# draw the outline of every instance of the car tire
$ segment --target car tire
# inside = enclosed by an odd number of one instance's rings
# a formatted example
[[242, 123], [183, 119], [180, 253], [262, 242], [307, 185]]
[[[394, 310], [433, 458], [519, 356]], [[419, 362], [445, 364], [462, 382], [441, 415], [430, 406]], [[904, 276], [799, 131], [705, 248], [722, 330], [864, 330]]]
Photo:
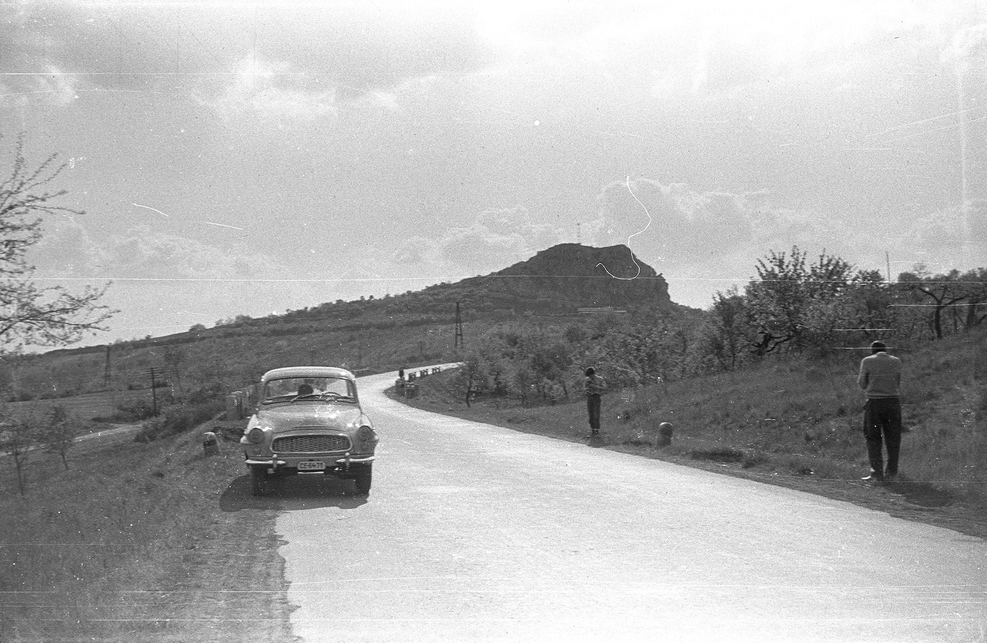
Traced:
[[372, 484], [372, 465], [366, 465], [358, 470], [354, 476], [355, 486], [358, 493], [362, 495], [368, 495], [370, 492]]
[[251, 495], [258, 497], [263, 496], [265, 491], [267, 474], [266, 473], [266, 467], [262, 466], [250, 466], [251, 478]]

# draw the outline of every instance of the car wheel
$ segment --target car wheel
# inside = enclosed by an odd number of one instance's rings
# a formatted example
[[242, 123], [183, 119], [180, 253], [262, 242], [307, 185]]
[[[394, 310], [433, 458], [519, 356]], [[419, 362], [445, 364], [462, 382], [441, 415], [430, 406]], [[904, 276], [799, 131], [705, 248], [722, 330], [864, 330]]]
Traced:
[[368, 465], [360, 468], [354, 477], [356, 490], [360, 494], [365, 495], [369, 494], [372, 483], [372, 465]]
[[251, 494], [254, 496], [263, 496], [265, 488], [266, 476], [266, 467], [262, 466], [250, 466], [251, 478]]

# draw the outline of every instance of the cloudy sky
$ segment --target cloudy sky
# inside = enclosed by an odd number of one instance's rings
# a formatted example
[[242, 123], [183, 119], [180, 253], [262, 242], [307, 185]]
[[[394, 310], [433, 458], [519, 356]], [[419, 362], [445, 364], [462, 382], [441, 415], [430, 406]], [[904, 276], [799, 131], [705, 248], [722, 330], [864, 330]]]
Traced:
[[706, 308], [715, 292], [750, 279], [757, 258], [797, 245], [811, 256], [825, 251], [893, 276], [921, 261], [934, 271], [987, 265], [987, 4], [973, 0], [914, 2], [899, 0], [599, 2], [394, 2], [21, 2], [0, 4], [0, 169], [6, 176], [19, 134], [34, 164], [55, 152], [67, 166], [55, 185], [69, 192], [59, 203], [86, 213], [46, 219], [44, 239], [32, 257], [41, 278], [73, 287], [112, 282], [106, 302], [121, 311], [94, 343], [176, 332], [240, 315], [261, 316], [342, 299], [403, 292], [504, 268], [556, 243], [625, 244], [668, 280], [673, 301]]

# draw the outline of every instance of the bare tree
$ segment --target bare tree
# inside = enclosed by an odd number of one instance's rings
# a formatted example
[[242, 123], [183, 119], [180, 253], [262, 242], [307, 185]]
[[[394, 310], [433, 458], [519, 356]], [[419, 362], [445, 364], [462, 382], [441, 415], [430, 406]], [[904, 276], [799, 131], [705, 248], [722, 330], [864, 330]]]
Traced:
[[68, 469], [67, 454], [70, 449], [75, 443], [75, 438], [78, 432], [78, 421], [67, 412], [64, 406], [54, 405], [49, 411], [41, 428], [40, 439], [44, 446], [46, 452], [59, 455], [66, 470]]
[[900, 287], [923, 295], [931, 299], [932, 303], [927, 305], [931, 308], [931, 327], [936, 339], [942, 339], [944, 335], [943, 322], [943, 313], [952, 307], [968, 298], [971, 292], [964, 288], [965, 284], [960, 281], [960, 273], [955, 269], [945, 274], [939, 274], [931, 276], [925, 274], [924, 267], [918, 265], [915, 271], [899, 275], [898, 282]]
[[20, 417], [11, 412], [10, 407], [3, 405], [0, 409], [0, 455], [5, 454], [11, 458], [14, 464], [20, 494], [24, 496], [26, 488], [25, 472], [28, 456], [38, 444], [38, 433], [36, 424], [31, 417]]
[[74, 343], [90, 331], [103, 330], [102, 324], [115, 312], [98, 302], [107, 288], [85, 287], [81, 293], [73, 294], [59, 286], [41, 287], [33, 279], [35, 267], [27, 262], [26, 253], [41, 240], [41, 217], [47, 215], [83, 215], [82, 211], [56, 205], [54, 201], [66, 194], [65, 190], [51, 190], [50, 186], [64, 169], [64, 164], [57, 164], [57, 155], [52, 155], [35, 167], [30, 167], [23, 153], [23, 136], [13, 146], [13, 164], [9, 176], [0, 183], [0, 354], [15, 352], [25, 346], [57, 346]]

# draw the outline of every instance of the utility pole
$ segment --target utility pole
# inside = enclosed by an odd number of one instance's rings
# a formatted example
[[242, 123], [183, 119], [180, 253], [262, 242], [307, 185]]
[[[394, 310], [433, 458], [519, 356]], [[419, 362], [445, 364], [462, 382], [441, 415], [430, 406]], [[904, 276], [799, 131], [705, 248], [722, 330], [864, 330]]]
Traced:
[[456, 302], [455, 332], [454, 347], [457, 350], [463, 346], [463, 335], [460, 302]]
[[151, 367], [150, 370], [151, 385], [152, 391], [152, 403], [153, 413], [156, 417], [157, 415], [156, 388], [155, 371], [154, 367]]
[[104, 388], [109, 391], [111, 382], [111, 349], [110, 345], [107, 345], [106, 350], [105, 368], [104, 377]]

